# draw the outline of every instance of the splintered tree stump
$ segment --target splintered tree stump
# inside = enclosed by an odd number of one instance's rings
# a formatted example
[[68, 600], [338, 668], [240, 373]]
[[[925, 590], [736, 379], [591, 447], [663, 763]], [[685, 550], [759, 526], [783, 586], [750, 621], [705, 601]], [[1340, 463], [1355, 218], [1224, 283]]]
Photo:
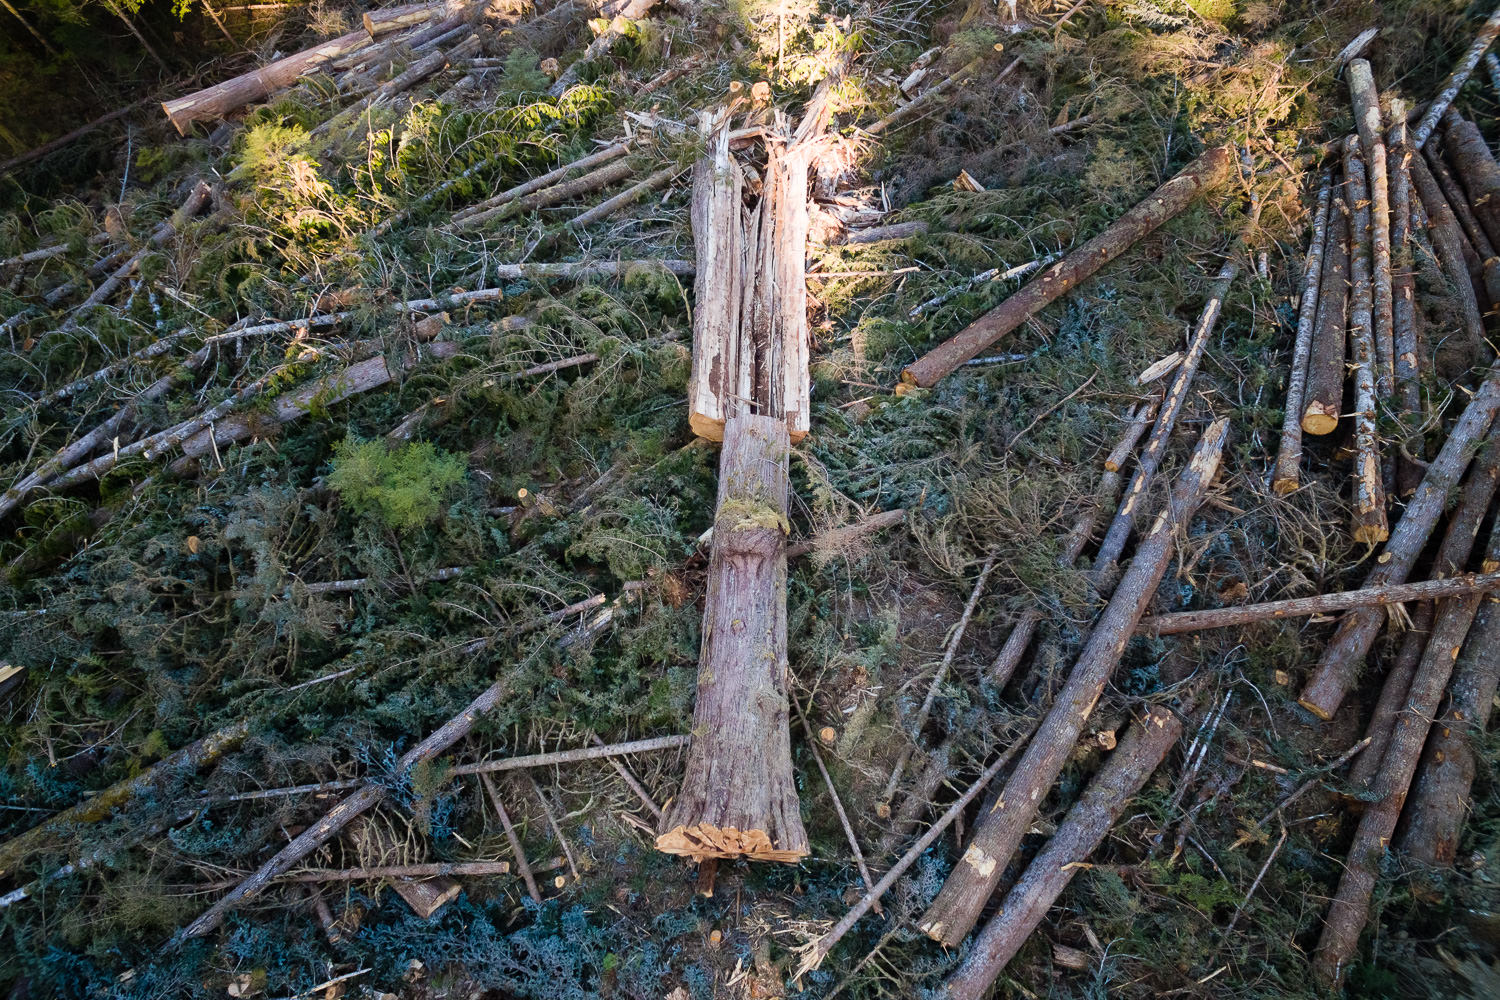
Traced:
[[681, 792], [665, 808], [657, 849], [695, 859], [745, 857], [752, 860], [794, 862], [809, 854], [809, 841], [803, 827], [791, 759], [789, 721], [789, 672], [786, 649], [786, 540], [788, 532], [788, 430], [783, 418], [742, 413], [731, 416], [725, 425], [713, 549], [709, 567], [693, 731]]

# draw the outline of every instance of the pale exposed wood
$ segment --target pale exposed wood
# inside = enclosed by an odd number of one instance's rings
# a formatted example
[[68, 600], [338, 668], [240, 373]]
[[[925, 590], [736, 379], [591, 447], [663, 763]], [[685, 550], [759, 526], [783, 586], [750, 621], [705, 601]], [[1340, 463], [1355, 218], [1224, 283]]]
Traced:
[[1391, 217], [1387, 155], [1379, 105], [1379, 96], [1369, 62], [1363, 59], [1355, 59], [1348, 65], [1347, 76], [1367, 176], [1370, 207], [1371, 276], [1373, 299], [1372, 328], [1375, 353], [1373, 358], [1376, 398], [1383, 403], [1391, 399], [1394, 392], [1393, 297], [1391, 269]]
[[1069, 758], [1077, 740], [1092, 713], [1158, 585], [1174, 552], [1176, 535], [1185, 531], [1218, 471], [1228, 429], [1227, 418], [1220, 418], [1206, 429], [1175, 486], [1170, 499], [1140, 543], [1135, 555], [1106, 607], [1102, 611], [1062, 690], [992, 809], [986, 812], [975, 829], [972, 841], [918, 926], [931, 937], [953, 948], [962, 942], [981, 914], [1049, 790]]
[[[1411, 182], [1409, 163], [1412, 152], [1407, 139], [1405, 101], [1393, 97], [1390, 102], [1390, 121], [1387, 144], [1391, 196], [1394, 371], [1398, 417], [1409, 432], [1418, 422], [1422, 408], [1414, 274], [1411, 231]], [[1414, 468], [1405, 462], [1398, 477], [1403, 483], [1412, 476]], [[1421, 446], [1420, 435], [1408, 434], [1408, 439], [1418, 451]], [[1411, 489], [1401, 489], [1404, 496]]]
[[742, 248], [746, 238], [742, 209], [743, 173], [729, 152], [729, 114], [709, 115], [700, 115], [699, 132], [709, 151], [694, 164], [691, 219], [697, 266], [694, 289], [692, 364], [688, 392], [690, 425], [695, 434], [713, 441], [722, 441], [729, 408], [737, 387], [743, 286]]
[[1482, 57], [1500, 34], [1500, 9], [1496, 9], [1486, 21], [1477, 33], [1470, 47], [1455, 66], [1436, 97], [1430, 104], [1413, 132], [1412, 139], [1414, 147], [1419, 149], [1425, 145], [1442, 115], [1454, 99]]
[[658, 171], [605, 201], [570, 220], [568, 224], [571, 228], [583, 228], [609, 217], [620, 210], [640, 200], [649, 194], [667, 185], [680, 173], [680, 169], [674, 165]]
[[607, 57], [620, 40], [627, 36], [631, 29], [631, 22], [645, 18], [656, 4], [657, 0], [627, 0], [622, 8], [614, 15], [609, 24], [586, 49], [582, 55], [562, 72], [547, 91], [550, 97], [559, 97], [579, 81], [581, 67], [593, 64]]

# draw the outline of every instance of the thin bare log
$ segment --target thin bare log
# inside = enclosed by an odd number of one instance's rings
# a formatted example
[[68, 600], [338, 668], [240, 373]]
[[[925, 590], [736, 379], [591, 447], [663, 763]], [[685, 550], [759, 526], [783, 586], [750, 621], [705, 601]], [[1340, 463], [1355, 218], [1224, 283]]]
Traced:
[[1000, 305], [902, 371], [901, 386], [929, 387], [973, 358], [1119, 256], [1130, 247], [1187, 208], [1200, 193], [1221, 183], [1228, 175], [1235, 158], [1229, 146], [1210, 149], [1098, 235], [1051, 266]]
[[[1411, 182], [1409, 163], [1412, 151], [1407, 140], [1405, 101], [1393, 97], [1390, 102], [1390, 124], [1388, 132], [1388, 170], [1391, 193], [1391, 217], [1394, 372], [1398, 418], [1407, 432], [1407, 444], [1421, 457], [1421, 436], [1415, 433], [1422, 407], [1413, 256], [1411, 246]], [[1403, 496], [1409, 494], [1421, 476], [1411, 463], [1403, 461], [1397, 474]]]
[[568, 224], [571, 228], [583, 228], [603, 220], [671, 182], [680, 172], [680, 168], [674, 165], [658, 171], [643, 180], [572, 219]]
[[1419, 149], [1426, 144], [1443, 113], [1450, 105], [1480, 60], [1500, 33], [1500, 9], [1496, 9], [1480, 28], [1472, 44], [1450, 73], [1435, 99], [1430, 103], [1414, 131], [1412, 136], [1414, 147]]
[[1484, 342], [1485, 332], [1473, 278], [1464, 253], [1465, 242], [1461, 228], [1438, 183], [1421, 156], [1413, 155], [1408, 164], [1410, 175], [1419, 197], [1413, 200], [1414, 209], [1419, 203], [1425, 210], [1428, 221], [1427, 233], [1432, 242], [1437, 260], [1458, 300], [1459, 311], [1468, 341], [1477, 347]]
[[1341, 184], [1333, 199], [1327, 245], [1324, 256], [1318, 312], [1311, 350], [1304, 404], [1300, 417], [1303, 432], [1315, 435], [1327, 435], [1335, 430], [1342, 412], [1344, 391], [1347, 327], [1350, 291], [1349, 276], [1352, 245], [1349, 209], [1344, 199]]
[[1227, 434], [1228, 420], [1222, 417], [1205, 429], [1166, 506], [1145, 535], [1109, 603], [1101, 613], [1073, 669], [1041, 727], [992, 808], [983, 817], [967, 850], [918, 926], [932, 938], [953, 947], [963, 940], [975, 923], [1041, 805], [1043, 797], [1061, 772], [1171, 559], [1177, 534], [1186, 529], [1217, 473]]
[[[821, 775], [845, 834], [867, 892], [873, 892], [874, 885], [865, 858], [834, 783], [817, 745], [817, 739], [800, 704], [793, 696], [792, 702], [805, 736], [808, 748]], [[878, 915], [881, 911], [878, 900], [873, 906]]]
[[1097, 585], [1106, 586], [1105, 582], [1113, 579], [1118, 562], [1133, 531], [1139, 506], [1145, 501], [1174, 431], [1177, 419], [1189, 397], [1193, 381], [1231, 284], [1238, 272], [1238, 264], [1228, 260], [1221, 267], [1213, 283], [1186, 353], [1160, 406], [1155, 424], [1139, 457], [1136, 470], [1096, 555], [1091, 572]]
[[1369, 61], [1355, 58], [1349, 65], [1346, 76], [1355, 113], [1355, 119], [1368, 178], [1370, 223], [1371, 271], [1373, 299], [1372, 327], [1375, 353], [1373, 357], [1376, 398], [1383, 403], [1391, 399], [1394, 389], [1393, 292], [1391, 270], [1391, 215], [1387, 155], [1379, 105], [1379, 96]]
[[1137, 631], [1154, 636], [1172, 635], [1279, 620], [1306, 617], [1356, 609], [1378, 608], [1398, 604], [1441, 599], [1500, 589], [1500, 573], [1491, 572], [1430, 579], [1414, 583], [1397, 583], [1372, 585], [1356, 590], [1294, 598], [1234, 607], [1177, 612], [1142, 619]]
[[455, 213], [451, 221], [451, 225], [478, 225], [496, 216], [501, 208], [513, 201], [556, 184], [573, 172], [594, 169], [629, 153], [631, 146], [628, 140], [606, 146], [578, 160], [571, 162], [491, 197], [480, 203]]
[[501, 824], [515, 860], [517, 870], [534, 902], [541, 903], [542, 898], [523, 846], [493, 782], [488, 774], [480, 774], [480, 781]]
[[1049, 841], [1007, 895], [996, 916], [982, 930], [961, 966], [945, 981], [945, 996], [958, 1000], [976, 1000], [987, 995], [991, 985], [1044, 918], [1052, 905], [1102, 842], [1108, 832], [1181, 736], [1183, 725], [1179, 716], [1163, 706], [1154, 706], [1127, 733], [1076, 802]]
[[1316, 323], [1324, 247], [1327, 241], [1332, 185], [1331, 170], [1325, 169], [1321, 177], [1310, 242], [1306, 259], [1298, 322], [1290, 364], [1281, 440], [1272, 478], [1273, 491], [1283, 495], [1295, 491], [1300, 484], [1302, 414], [1306, 392], [1308, 366]]
[[579, 58], [560, 74], [548, 90], [549, 97], [558, 97], [579, 82], [582, 67], [589, 66], [607, 58], [617, 44], [630, 33], [632, 21], [644, 19], [656, 4], [656, 0], [628, 0], [625, 6], [610, 22], [607, 28], [596, 37]]

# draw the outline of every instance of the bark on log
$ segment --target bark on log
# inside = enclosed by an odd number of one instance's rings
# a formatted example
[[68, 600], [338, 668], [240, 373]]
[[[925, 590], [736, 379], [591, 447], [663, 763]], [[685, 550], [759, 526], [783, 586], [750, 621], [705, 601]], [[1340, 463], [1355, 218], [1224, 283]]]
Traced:
[[1484, 343], [1485, 329], [1475, 290], [1474, 278], [1465, 259], [1463, 231], [1422, 156], [1414, 155], [1409, 159], [1409, 172], [1419, 197], [1414, 200], [1414, 209], [1419, 201], [1425, 211], [1428, 222], [1427, 232], [1432, 242], [1438, 262], [1458, 298], [1459, 313], [1463, 320], [1466, 337], [1475, 348]]
[[[256, 896], [270, 884], [341, 831], [347, 824], [384, 799], [389, 790], [385, 784], [367, 784], [354, 792], [294, 839], [253, 874], [196, 919], [174, 939], [174, 943], [202, 936], [219, 926], [227, 914]], [[396, 774], [403, 775], [418, 764], [431, 761], [467, 735], [481, 718], [504, 702], [509, 693], [509, 680], [500, 680], [480, 694], [460, 713], [442, 725], [399, 759]]]
[[152, 101], [148, 98], [109, 112], [86, 124], [32, 149], [0, 162], [0, 176], [64, 147], [85, 135], [112, 121], [123, 117]]
[[1272, 477], [1272, 488], [1277, 494], [1284, 495], [1295, 491], [1300, 484], [1302, 414], [1306, 395], [1309, 361], [1317, 315], [1324, 249], [1327, 241], [1332, 185], [1332, 170], [1325, 169], [1321, 177], [1305, 269], [1298, 321], [1290, 364], [1281, 440]]
[[1500, 240], [1500, 169], [1475, 123], [1464, 119], [1450, 108], [1444, 120], [1448, 123], [1444, 136], [1444, 148], [1467, 194], [1467, 201], [1492, 247]]
[[972, 928], [1067, 759], [1123, 653], [1173, 554], [1175, 534], [1186, 528], [1218, 470], [1227, 434], [1228, 420], [1221, 418], [1206, 428], [1167, 505], [1143, 539], [1113, 596], [1098, 619], [1069, 677], [1039, 731], [991, 809], [974, 832], [973, 841], [918, 925], [925, 933], [948, 946], [957, 946]]
[[1242, 626], [1261, 622], [1311, 616], [1355, 609], [1376, 608], [1405, 603], [1434, 600], [1500, 589], [1500, 574], [1487, 572], [1431, 579], [1418, 582], [1371, 585], [1360, 589], [1232, 607], [1177, 612], [1142, 619], [1137, 630], [1153, 636], [1173, 635], [1218, 628]]
[[1095, 558], [1091, 572], [1096, 585], [1103, 585], [1114, 577], [1117, 564], [1134, 529], [1139, 506], [1145, 501], [1175, 429], [1176, 421], [1189, 396], [1192, 384], [1230, 286], [1238, 271], [1238, 265], [1230, 261], [1221, 266], [1213, 284], [1186, 353], [1160, 406], [1156, 422], [1138, 460], [1137, 468], [1118, 510], [1112, 520]]
[[[1404, 582], [1447, 504], [1450, 494], [1468, 466], [1475, 451], [1484, 440], [1500, 406], [1500, 371], [1492, 371], [1475, 392], [1429, 468], [1362, 586], [1366, 588]], [[1358, 609], [1346, 615], [1300, 695], [1298, 703], [1324, 720], [1331, 719], [1355, 680], [1386, 616], [1379, 607]]]
[[729, 115], [715, 117], [701, 115], [699, 130], [712, 151], [695, 163], [690, 215], [696, 256], [695, 297], [692, 361], [688, 395], [690, 425], [695, 434], [711, 441], [722, 441], [732, 399], [736, 394], [739, 372], [739, 350], [743, 292], [742, 251], [746, 236], [742, 218], [743, 174], [729, 151]]
[[1349, 64], [1347, 78], [1368, 181], [1371, 229], [1370, 241], [1373, 302], [1372, 328], [1375, 352], [1374, 359], [1376, 398], [1383, 403], [1391, 399], [1394, 392], [1393, 299], [1391, 264], [1391, 214], [1387, 158], [1377, 90], [1369, 62], [1363, 59], [1355, 59]]
[[381, 85], [372, 92], [323, 122], [313, 129], [311, 136], [321, 136], [348, 126], [369, 108], [405, 92], [442, 69], [454, 60], [462, 60], [479, 51], [480, 41], [477, 35], [472, 34], [451, 49], [433, 51], [408, 65], [399, 75]]
[[783, 418], [740, 412], [731, 416], [725, 427], [713, 545], [708, 575], [693, 736], [680, 792], [665, 808], [656, 848], [695, 859], [746, 857], [755, 860], [794, 862], [807, 855], [810, 846], [801, 822], [790, 750], [789, 717], [789, 670], [786, 657], [786, 538], [788, 530], [787, 429]]
[[1379, 357], [1373, 334], [1371, 255], [1371, 216], [1364, 168], [1357, 139], [1350, 137], [1345, 146], [1345, 201], [1351, 208], [1351, 284], [1349, 328], [1351, 375], [1354, 391], [1355, 448], [1351, 498], [1353, 539], [1371, 546], [1385, 540], [1389, 535], [1377, 423]]
[[1413, 145], [1418, 149], [1424, 146], [1445, 110], [1449, 107], [1481, 58], [1500, 34], [1500, 9], [1496, 9], [1478, 31], [1470, 47], [1455, 66], [1436, 97], [1428, 107], [1413, 133]]
[[[501, 207], [496, 214], [497, 219], [506, 219], [518, 214], [553, 206], [607, 188], [634, 175], [637, 171], [636, 166], [626, 160], [616, 160], [580, 177], [529, 194]], [[484, 219], [481, 214], [465, 219], [464, 227], [471, 227]]]
[[616, 195], [577, 216], [568, 222], [569, 228], [580, 229], [604, 219], [666, 185], [680, 173], [680, 169], [674, 165], [660, 170]]
[[200, 91], [162, 104], [163, 111], [181, 135], [188, 135], [193, 122], [222, 117], [293, 84], [301, 77], [317, 71], [337, 57], [369, 44], [370, 36], [361, 28]]
[[450, 225], [468, 227], [481, 224], [497, 216], [502, 208], [513, 201], [556, 184], [575, 171], [592, 169], [606, 164], [628, 153], [631, 147], [628, 140], [607, 146], [578, 160], [562, 166], [491, 197], [482, 202], [454, 214]]
[[1466, 262], [1477, 293], [1482, 292], [1492, 309], [1500, 295], [1500, 264], [1489, 236], [1472, 210], [1468, 195], [1433, 143], [1424, 149], [1428, 167], [1442, 192], [1445, 200], [1460, 225]]
[[562, 72], [548, 90], [548, 96], [559, 97], [568, 89], [578, 82], [581, 67], [589, 65], [608, 56], [616, 44], [629, 33], [632, 21], [645, 19], [658, 0], [627, 0], [624, 6], [612, 19], [608, 27], [587, 47], [582, 55]]
[[[1463, 823], [1471, 808], [1470, 796], [1476, 773], [1475, 744], [1483, 739], [1500, 679], [1500, 596], [1490, 592], [1482, 602], [1457, 665], [1448, 702], [1431, 735], [1406, 808], [1407, 825], [1402, 844], [1408, 854], [1419, 862], [1436, 866], [1451, 866], [1455, 859]], [[1492, 536], [1490, 556], [1500, 562]]]
[[1432, 633], [1372, 787], [1374, 798], [1362, 815], [1312, 963], [1314, 977], [1328, 986], [1340, 986], [1369, 915], [1369, 905], [1387, 848], [1394, 833], [1434, 717], [1479, 606], [1481, 595], [1476, 594], [1448, 601], [1438, 613]]
[[1007, 300], [903, 370], [901, 376], [902, 386], [930, 387], [987, 348], [1119, 256], [1130, 247], [1187, 208], [1201, 192], [1219, 184], [1229, 175], [1234, 159], [1229, 146], [1210, 149], [1098, 235], [1044, 271]]
[[[1388, 744], [1399, 711], [1423, 655], [1435, 615], [1433, 601], [1424, 601], [1411, 615], [1412, 621], [1394, 663], [1388, 672], [1366, 731], [1370, 746], [1350, 770], [1349, 781], [1357, 787], [1368, 787], [1372, 782]], [[1500, 470], [1500, 439], [1493, 427], [1488, 445], [1476, 459], [1453, 510], [1429, 572], [1432, 580], [1442, 580], [1459, 576], [1466, 567], [1482, 522], [1495, 494]], [[1458, 597], [1483, 591], [1469, 590]]]
[[365, 12], [362, 16], [362, 26], [372, 40], [391, 32], [427, 22], [440, 15], [447, 16], [465, 12], [469, 5], [459, 0], [439, 0], [439, 2], [412, 4]]
[[897, 223], [855, 230], [848, 232], [843, 242], [847, 245], [861, 245], [890, 240], [902, 240], [925, 234], [929, 231], [929, 224], [922, 219], [907, 222]]
[[[1121, 471], [1142, 435], [1150, 425], [1158, 403], [1154, 400], [1138, 406], [1124, 434], [1104, 461], [1104, 469], [1089, 507], [1077, 520], [1067, 536], [1058, 563], [1062, 568], [1072, 568], [1091, 539], [1094, 530], [1108, 509], [1116, 504], [1122, 483]], [[986, 673], [987, 680], [999, 690], [1011, 679], [1044, 616], [1042, 607], [1030, 607], [1025, 610], [1011, 631]]]
[[[1393, 337], [1397, 412], [1406, 434], [1405, 447], [1420, 458], [1422, 450], [1418, 426], [1422, 407], [1414, 275], [1411, 242], [1411, 181], [1409, 163], [1412, 152], [1407, 140], [1405, 101], [1392, 97], [1390, 104], [1391, 122], [1388, 133], [1388, 173], [1390, 177], [1392, 224]], [[1421, 474], [1411, 463], [1403, 461], [1398, 477], [1402, 495], [1409, 495]]]
[[1154, 706], [1127, 733], [1089, 784], [1046, 845], [1007, 895], [998, 912], [984, 928], [960, 967], [945, 981], [943, 996], [955, 1000], [981, 1000], [1057, 899], [1102, 842], [1125, 809], [1180, 738], [1183, 727], [1181, 719], [1166, 707]]
[[1302, 429], [1308, 434], [1325, 435], [1335, 431], [1342, 411], [1345, 375], [1350, 256], [1352, 248], [1348, 207], [1340, 193], [1334, 197], [1323, 264], [1318, 313], [1310, 355], [1304, 406], [1300, 415]]

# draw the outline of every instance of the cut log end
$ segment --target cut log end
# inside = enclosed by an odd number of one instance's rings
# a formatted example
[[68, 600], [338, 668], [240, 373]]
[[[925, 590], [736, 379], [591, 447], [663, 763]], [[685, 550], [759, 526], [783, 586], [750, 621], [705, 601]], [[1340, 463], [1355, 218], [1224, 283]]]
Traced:
[[1273, 491], [1278, 495], [1287, 495], [1297, 491], [1300, 485], [1300, 480], [1297, 478], [1278, 478], [1273, 481], [1272, 486]]
[[1321, 705], [1311, 696], [1305, 695], [1297, 701], [1299, 705], [1323, 721], [1330, 721], [1333, 716], [1333, 711], [1328, 709]]
[[795, 863], [807, 856], [809, 852], [806, 847], [778, 847], [764, 830], [739, 830], [732, 827], [720, 828], [708, 823], [701, 823], [693, 827], [679, 825], [656, 838], [656, 848], [662, 852], [686, 857], [700, 863], [708, 859], [722, 859], [745, 858], [750, 860]]
[[1358, 525], [1353, 531], [1353, 537], [1355, 541], [1369, 545], [1375, 545], [1385, 542], [1389, 536], [1388, 526], [1381, 524], [1367, 523]]
[[1317, 402], [1312, 402], [1307, 408], [1302, 418], [1302, 428], [1305, 433], [1316, 435], [1326, 435], [1332, 433], [1338, 427], [1338, 414], [1329, 411]]
[[712, 442], [721, 443], [724, 439], [725, 420], [717, 419], [692, 411], [689, 416], [690, 428], [696, 436]]

